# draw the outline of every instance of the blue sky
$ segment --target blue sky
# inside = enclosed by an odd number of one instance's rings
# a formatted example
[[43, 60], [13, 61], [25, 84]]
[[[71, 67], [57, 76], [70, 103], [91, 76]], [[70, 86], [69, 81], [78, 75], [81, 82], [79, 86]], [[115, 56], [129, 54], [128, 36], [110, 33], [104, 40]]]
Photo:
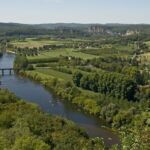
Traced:
[[60, 22], [73, 23], [71, 22], [78, 23], [146, 23], [150, 24], [150, 0], [0, 0], [0, 22], [7, 22], [30, 23], [53, 23]]

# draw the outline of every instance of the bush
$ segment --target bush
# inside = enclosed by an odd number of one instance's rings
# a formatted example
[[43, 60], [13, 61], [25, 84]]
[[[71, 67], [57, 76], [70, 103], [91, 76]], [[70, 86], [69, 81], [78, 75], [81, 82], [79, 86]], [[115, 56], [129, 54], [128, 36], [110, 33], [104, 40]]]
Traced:
[[26, 69], [28, 66], [28, 61], [26, 57], [26, 56], [21, 55], [23, 56], [19, 55], [17, 55], [15, 58], [14, 64], [14, 68], [17, 69]]
[[31, 70], [29, 71], [33, 70], [34, 70], [34, 69], [33, 65], [29, 64], [27, 68], [27, 70]]

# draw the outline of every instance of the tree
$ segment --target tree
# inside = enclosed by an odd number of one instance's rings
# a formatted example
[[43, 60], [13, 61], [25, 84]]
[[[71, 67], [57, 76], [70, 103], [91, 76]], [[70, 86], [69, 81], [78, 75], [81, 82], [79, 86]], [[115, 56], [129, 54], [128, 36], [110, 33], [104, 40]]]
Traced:
[[81, 72], [75, 72], [73, 75], [73, 82], [74, 82], [76, 86], [80, 86], [80, 81], [83, 75]]
[[27, 56], [21, 55], [23, 56], [17, 55], [15, 58], [14, 64], [14, 68], [17, 69], [26, 69], [28, 65], [28, 61], [26, 57]]
[[12, 150], [50, 150], [50, 146], [49, 145], [45, 143], [41, 140], [35, 137], [29, 136], [25, 136], [27, 137], [23, 137], [16, 139], [14, 146], [13, 145]]
[[122, 70], [122, 74], [124, 74], [128, 75], [131, 79], [136, 80], [134, 81], [138, 84], [143, 84], [143, 77], [138, 68], [136, 67], [124, 67]]
[[73, 81], [75, 84], [76, 85], [83, 88], [84, 89], [90, 90], [95, 92], [99, 92], [103, 94], [108, 94], [114, 97], [122, 99], [134, 100], [135, 94], [137, 89], [137, 85], [134, 80], [135, 79], [130, 78], [127, 76], [123, 76], [122, 74], [116, 73], [110, 73], [102, 71], [103, 72], [99, 72], [99, 74], [95, 73], [91, 74], [85, 74], [78, 72], [75, 73], [73, 77]]

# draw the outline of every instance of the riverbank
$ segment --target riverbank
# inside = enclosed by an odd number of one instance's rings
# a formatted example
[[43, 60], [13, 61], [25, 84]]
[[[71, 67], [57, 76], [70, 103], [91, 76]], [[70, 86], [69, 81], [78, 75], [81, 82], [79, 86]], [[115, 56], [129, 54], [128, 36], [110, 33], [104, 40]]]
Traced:
[[89, 149], [93, 150], [98, 149], [106, 149], [101, 139], [99, 138], [89, 138], [86, 133], [79, 128], [72, 122], [57, 116], [52, 116], [45, 113], [40, 110], [39, 107], [34, 104], [28, 103], [18, 98], [13, 94], [5, 90], [0, 89], [0, 103], [1, 107], [0, 112], [0, 149], [20, 149], [18, 150], [27, 149], [49, 150], [52, 149], [70, 149], [72, 148], [80, 150], [85, 149]]
[[[100, 107], [97, 104], [96, 100], [94, 100], [94, 98], [98, 98], [98, 95], [93, 93], [91, 95], [90, 93], [88, 94], [82, 90], [76, 87], [71, 83], [69, 82], [70, 81], [66, 82], [60, 79], [58, 79], [53, 76], [48, 75], [34, 71], [22, 71], [18, 74], [24, 77], [28, 78], [41, 84], [48, 89], [53, 91], [57, 96], [61, 97], [61, 99], [66, 100], [76, 105], [80, 108], [81, 108], [85, 111], [92, 115], [98, 116], [99, 114]], [[77, 102], [80, 100], [82, 99], [82, 102], [80, 103]], [[86, 103], [85, 101], [86, 99]]]
[[[116, 111], [116, 107], [110, 103], [108, 106], [103, 106], [104, 104], [100, 106], [96, 103], [95, 99], [90, 96], [88, 96], [79, 89], [73, 86], [69, 83], [63, 83], [62, 80], [58, 80], [54, 77], [41, 73], [34, 71], [28, 71], [24, 72], [21, 72], [20, 75], [31, 79], [41, 84], [50, 90], [53, 90], [56, 94], [62, 98], [62, 99], [67, 100], [75, 105], [76, 105], [83, 110], [101, 119], [102, 111], [102, 109], [105, 115], [104, 108], [106, 109], [106, 113], [108, 113], [114, 116], [114, 112]], [[120, 111], [114, 121], [118, 124], [120, 123], [121, 127], [119, 127], [119, 126], [115, 128], [112, 126], [111, 127], [111, 129], [117, 132], [119, 132], [120, 138], [120, 140], [118, 144], [120, 145], [120, 149], [124, 149], [123, 147], [131, 148], [136, 148], [141, 149], [148, 150], [149, 141], [147, 140], [145, 141], [145, 134], [148, 138], [149, 136], [149, 132], [148, 134], [149, 129], [147, 125], [146, 126], [145, 124], [143, 129], [142, 121], [145, 117], [145, 120], [149, 115], [148, 111], [144, 113], [139, 111], [138, 113], [135, 113], [135, 108], [130, 106], [130, 107], [126, 112], [121, 110]], [[143, 142], [144, 143], [140, 144], [142, 140]], [[142, 119], [139, 123], [138, 119], [139, 120]], [[105, 100], [107, 99], [103, 99], [103, 101]], [[111, 126], [112, 122], [110, 122]], [[137, 145], [133, 144], [137, 143]], [[118, 149], [117, 147], [114, 149]], [[109, 118], [104, 118], [107, 119]], [[121, 140], [121, 145], [120, 143]]]
[[[69, 82], [70, 81], [66, 82], [60, 79], [55, 78], [54, 76], [46, 75], [45, 74], [34, 71], [22, 71], [18, 74], [23, 77], [28, 78], [39, 83], [45, 87], [47, 89], [48, 89], [54, 93], [58, 96], [63, 100], [65, 101], [69, 101], [71, 103], [76, 106], [83, 111], [93, 116], [94, 116], [100, 120], [104, 120], [100, 112], [101, 111], [103, 106], [98, 105], [97, 101], [95, 100], [101, 98], [102, 100], [103, 96], [103, 95], [101, 95], [91, 92], [91, 93], [76, 87], [71, 83]], [[105, 120], [106, 124], [108, 124], [104, 127], [110, 130], [111, 127], [111, 131], [117, 132], [116, 128], [112, 127], [107, 120]], [[117, 143], [120, 144], [120, 143], [121, 142]], [[107, 119], [106, 117], [105, 119]], [[109, 100], [109, 97], [108, 98]]]
[[[141, 137], [140, 138], [139, 133], [143, 135], [146, 134], [149, 138], [149, 133], [146, 131], [149, 131], [149, 128], [147, 128], [147, 125], [144, 125], [144, 128], [143, 128], [142, 118], [148, 119], [149, 113], [140, 111], [135, 111], [139, 105], [138, 106], [134, 105], [135, 103], [129, 105], [129, 102], [128, 105], [128, 109], [124, 110], [123, 111], [123, 107], [118, 108], [117, 106], [112, 103], [113, 101], [112, 99], [106, 96], [104, 97], [98, 96], [92, 94], [88, 94], [82, 90], [78, 88], [73, 86], [70, 82], [64, 82], [52, 76], [50, 76], [40, 72], [40, 73], [35, 70], [31, 71], [21, 72], [21, 75], [31, 79], [38, 82], [47, 88], [51, 90], [54, 92], [63, 99], [68, 101], [76, 105], [83, 110], [94, 116], [95, 116], [100, 119], [103, 118], [103, 114], [105, 117], [105, 121], [108, 122], [112, 130], [117, 131], [115, 132], [119, 131], [120, 136], [122, 145], [126, 146], [127, 147], [135, 147], [139, 149], [143, 149], [148, 150], [148, 145], [149, 141], [146, 137], [147, 141], [143, 136]], [[109, 101], [109, 103], [106, 107], [106, 103], [102, 103], [98, 104], [96, 100], [98, 97], [99, 101], [101, 99], [104, 101]], [[143, 143], [141, 145], [139, 144], [142, 139]], [[137, 143], [139, 143], [135, 146], [131, 144]], [[110, 117], [114, 118], [112, 122]], [[132, 137], [132, 141], [128, 140]], [[118, 99], [115, 99], [116, 102], [113, 103], [116, 103]], [[128, 102], [124, 102], [125, 105]], [[139, 119], [142, 119], [142, 120], [139, 121]], [[118, 103], [120, 103], [119, 100]]]
[[16, 52], [8, 50], [6, 51], [7, 53], [16, 54]]
[[[55, 116], [56, 115], [61, 116], [70, 120], [74, 122], [87, 133], [91, 137], [98, 137], [103, 138], [104, 142], [107, 147], [111, 147], [113, 145], [120, 143], [118, 136], [113, 132], [103, 127], [104, 126], [104, 122], [103, 121], [98, 119], [92, 115], [87, 115], [89, 114], [84, 112], [86, 111], [80, 111], [79, 107], [77, 107], [67, 100], [63, 100], [59, 97], [54, 94], [53, 94], [52, 90], [49, 90], [37, 82], [35, 82], [24, 77], [19, 76], [15, 74], [10, 76], [8, 75], [2, 77], [2, 83], [1, 87], [5, 89], [5, 88], [10, 89], [8, 90], [14, 93], [14, 94], [28, 102], [31, 102], [37, 104], [45, 112]], [[12, 54], [6, 54], [6, 52], [0, 60], [0, 64], [4, 67], [12, 67], [13, 65], [14, 60], [15, 56]], [[64, 80], [59, 80], [62, 81]]]
[[[65, 100], [83, 109], [84, 107], [84, 112], [90, 110], [92, 116], [103, 117], [107, 121], [108, 121], [111, 126], [116, 128], [121, 134], [121, 149], [127, 148], [128, 149], [141, 149], [148, 150], [149, 146], [149, 141], [150, 137], [149, 133], [149, 118], [150, 116], [148, 107], [150, 106], [144, 101], [140, 103], [134, 103], [123, 100], [112, 99], [112, 98], [105, 95], [91, 93], [90, 91], [86, 91], [74, 86], [70, 81], [70, 77], [68, 81], [65, 74], [58, 71], [54, 71], [50, 68], [51, 69], [41, 69], [37, 68], [32, 71], [20, 72], [28, 78], [25, 74], [29, 74], [30, 78], [37, 81], [46, 87], [56, 92], [56, 94], [62, 97], [60, 101], [56, 100], [56, 105], [58, 106], [55, 110], [55, 112], [59, 112], [62, 108], [64, 111], [59, 114], [67, 113], [66, 114], [67, 119], [70, 115], [70, 119], [77, 123], [76, 119], [80, 119], [82, 126], [84, 122], [84, 129], [88, 127], [88, 132], [94, 132], [94, 136], [100, 133], [103, 133], [104, 129], [103, 131], [94, 128], [101, 125], [96, 123], [91, 129], [91, 121], [89, 125], [84, 114], [84, 117], [79, 116], [75, 116], [76, 113], [76, 109], [72, 109], [75, 114], [70, 114], [70, 112], [72, 105], [68, 105], [66, 110], [64, 106]], [[15, 91], [17, 95], [20, 95], [31, 101], [31, 98], [35, 98], [35, 102], [41, 106], [46, 104], [46, 108], [50, 108], [53, 112], [53, 106], [55, 109], [55, 104], [50, 100], [53, 99], [50, 95], [45, 96], [45, 91], [41, 94], [42, 88], [36, 89], [41, 85], [35, 84], [30, 80], [28, 85], [25, 83], [29, 81], [25, 78], [19, 79], [18, 80], [18, 76], [14, 76], [13, 82], [9, 79], [7, 83], [10, 90]], [[96, 115], [92, 109], [94, 109], [98, 107]], [[106, 132], [108, 133], [103, 137], [108, 140], [108, 138], [104, 137], [110, 133]], [[50, 99], [48, 103], [45, 102]], [[97, 135], [101, 138], [102, 136]]]

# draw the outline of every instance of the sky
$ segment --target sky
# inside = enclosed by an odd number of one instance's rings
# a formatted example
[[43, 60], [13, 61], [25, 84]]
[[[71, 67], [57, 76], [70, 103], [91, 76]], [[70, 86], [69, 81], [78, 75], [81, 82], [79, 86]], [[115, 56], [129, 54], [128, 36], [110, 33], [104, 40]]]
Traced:
[[120, 23], [131, 24], [129, 23], [136, 24], [141, 23], [150, 24], [150, 0], [0, 0], [0, 22], [13, 22], [29, 24], [50, 23], [98, 23], [102, 24], [109, 23]]

